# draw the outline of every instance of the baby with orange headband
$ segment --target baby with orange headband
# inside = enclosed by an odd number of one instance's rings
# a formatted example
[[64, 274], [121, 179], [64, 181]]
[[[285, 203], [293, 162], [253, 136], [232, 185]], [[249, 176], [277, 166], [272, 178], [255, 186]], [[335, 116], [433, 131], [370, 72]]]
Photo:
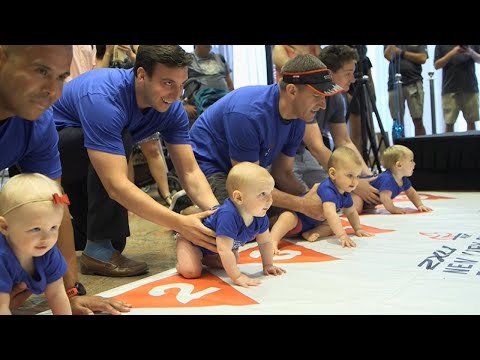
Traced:
[[69, 204], [68, 197], [62, 194], [62, 190], [56, 182], [41, 174], [32, 173], [18, 175], [11, 178], [0, 191], [0, 314], [11, 314], [10, 307], [10, 294], [13, 287], [22, 282], [26, 284], [28, 290], [35, 294], [40, 294], [44, 293], [53, 314], [72, 315], [70, 303], [63, 284], [63, 277], [67, 269], [67, 263], [56, 246], [65, 204]]

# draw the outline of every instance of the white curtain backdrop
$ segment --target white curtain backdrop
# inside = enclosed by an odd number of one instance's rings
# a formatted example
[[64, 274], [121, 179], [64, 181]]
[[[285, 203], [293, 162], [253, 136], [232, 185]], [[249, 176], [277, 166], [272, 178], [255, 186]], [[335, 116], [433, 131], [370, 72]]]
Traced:
[[265, 45], [235, 45], [233, 48], [233, 64], [234, 84], [235, 88], [250, 85], [267, 85], [267, 73], [266, 60]]

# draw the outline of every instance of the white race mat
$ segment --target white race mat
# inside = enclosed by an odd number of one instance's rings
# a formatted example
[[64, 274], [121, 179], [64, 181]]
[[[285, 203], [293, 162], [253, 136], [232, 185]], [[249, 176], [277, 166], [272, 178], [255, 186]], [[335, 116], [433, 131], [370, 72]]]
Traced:
[[404, 215], [393, 215], [386, 213], [384, 209], [377, 209], [374, 215], [361, 215], [362, 224], [377, 234], [369, 238], [353, 237], [357, 244], [356, 248], [347, 249], [341, 247], [339, 241], [333, 237], [313, 243], [301, 240], [285, 239], [281, 245], [283, 254], [275, 257], [275, 263], [287, 270], [287, 274], [278, 277], [262, 276], [261, 263], [256, 242], [242, 247], [240, 268], [243, 272], [263, 279], [259, 287], [246, 289], [232, 284], [224, 271], [216, 270], [205, 272], [201, 279], [190, 280], [184, 279], [173, 269], [100, 294], [109, 297], [113, 296], [131, 303], [133, 308], [130, 314], [480, 314], [480, 192], [459, 192], [451, 193], [429, 192], [421, 193], [425, 204], [435, 210], [430, 213], [418, 213], [405, 196], [397, 196], [398, 206], [411, 208], [411, 212]]

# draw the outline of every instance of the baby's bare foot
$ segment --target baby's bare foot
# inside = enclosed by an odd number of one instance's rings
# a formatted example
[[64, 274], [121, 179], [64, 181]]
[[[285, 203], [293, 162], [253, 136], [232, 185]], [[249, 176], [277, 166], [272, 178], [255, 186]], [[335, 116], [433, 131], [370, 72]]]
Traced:
[[304, 237], [307, 241], [311, 242], [314, 242], [318, 240], [319, 236], [319, 234], [317, 233], [306, 233], [305, 235], [304, 233]]

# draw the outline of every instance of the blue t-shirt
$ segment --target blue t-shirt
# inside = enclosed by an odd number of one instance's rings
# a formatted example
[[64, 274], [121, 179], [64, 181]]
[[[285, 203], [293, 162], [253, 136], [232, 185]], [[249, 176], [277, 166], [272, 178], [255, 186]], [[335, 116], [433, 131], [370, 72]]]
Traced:
[[265, 86], [246, 86], [231, 92], [210, 106], [194, 123], [190, 132], [194, 154], [201, 169], [208, 176], [217, 172], [228, 173], [232, 166], [231, 159], [238, 162], [245, 161], [254, 162], [259, 161], [260, 166], [265, 167], [270, 166], [280, 152], [288, 156], [293, 157], [304, 135], [305, 127], [305, 121], [298, 119], [286, 122], [281, 118], [279, 112], [279, 89], [277, 84]]
[[[323, 203], [327, 202], [331, 202], [335, 203], [336, 209], [338, 213], [342, 208], [349, 208], [353, 205], [353, 201], [351, 193], [345, 192], [342, 196], [339, 192], [335, 185], [330, 178], [326, 178], [317, 188], [317, 193]], [[302, 213], [297, 213], [297, 214], [303, 225], [302, 228], [302, 232], [310, 230], [318, 225], [323, 222], [309, 217]]]
[[[243, 219], [230, 199], [226, 199], [224, 203], [217, 209], [215, 213], [205, 219], [203, 222], [205, 226], [215, 231], [217, 236], [221, 235], [229, 237], [234, 240], [232, 251], [237, 250], [242, 245], [254, 239], [259, 234], [261, 234], [268, 230], [269, 226], [269, 221], [267, 216], [261, 217], [255, 217], [252, 223], [247, 227], [245, 224]], [[215, 253], [210, 251], [207, 249], [200, 247], [204, 255], [214, 255]]]
[[122, 137], [122, 133], [125, 129], [131, 134], [134, 144], [159, 131], [166, 142], [172, 144], [189, 144], [188, 126], [188, 119], [186, 111], [180, 101], [175, 101], [166, 112], [159, 112], [152, 108], [141, 111], [136, 103], [135, 82], [133, 69], [95, 69], [79, 76], [65, 85], [62, 96], [53, 106], [55, 123], [58, 130], [68, 127], [83, 127], [85, 148], [120, 155], [125, 155]]
[[67, 263], [55, 244], [46, 254], [40, 257], [34, 257], [34, 263], [36, 274], [32, 276], [23, 269], [6, 240], [7, 239], [0, 233], [0, 293], [11, 293], [12, 288], [21, 282], [25, 282], [29, 291], [35, 294], [40, 294], [44, 293], [47, 285], [63, 277], [67, 270]]
[[26, 120], [19, 117], [11, 117], [4, 121], [0, 121], [0, 169], [5, 169], [18, 163], [22, 172], [36, 172], [41, 173], [53, 179], [61, 177], [61, 165], [58, 147], [58, 135], [53, 120], [53, 112], [50, 107], [35, 121]]
[[392, 192], [391, 195], [391, 199], [393, 199], [402, 192], [407, 190], [411, 187], [411, 183], [408, 177], [402, 177], [403, 186], [400, 187], [397, 183], [390, 170], [386, 170], [380, 174], [375, 180], [371, 182], [371, 185], [380, 191], [380, 192], [388, 190]]

